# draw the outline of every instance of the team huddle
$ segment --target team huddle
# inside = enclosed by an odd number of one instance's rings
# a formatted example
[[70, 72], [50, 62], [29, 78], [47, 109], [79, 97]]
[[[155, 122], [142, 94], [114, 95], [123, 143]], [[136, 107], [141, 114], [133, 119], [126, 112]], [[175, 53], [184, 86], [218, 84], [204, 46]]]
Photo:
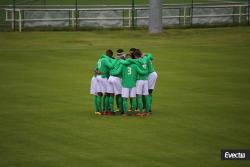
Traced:
[[[153, 58], [152, 54], [148, 53], [142, 53], [140, 49], [130, 48], [129, 54], [125, 54], [123, 49], [118, 49], [117, 52], [116, 57], [113, 57], [113, 51], [109, 49], [105, 54], [102, 54], [97, 62], [94, 72], [94, 75], [91, 80], [90, 94], [94, 95], [95, 108], [96, 110], [95, 115], [113, 115], [117, 113], [120, 113], [125, 116], [129, 115], [142, 116], [149, 116], [152, 112], [152, 94], [156, 83], [157, 75], [152, 64]], [[114, 109], [115, 103], [116, 103], [117, 110]], [[128, 108], [128, 100], [130, 104]]]

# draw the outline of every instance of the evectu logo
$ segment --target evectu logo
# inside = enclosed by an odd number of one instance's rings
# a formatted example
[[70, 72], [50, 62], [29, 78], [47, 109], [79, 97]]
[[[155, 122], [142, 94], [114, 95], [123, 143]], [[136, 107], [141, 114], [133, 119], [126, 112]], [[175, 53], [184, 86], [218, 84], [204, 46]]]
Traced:
[[221, 150], [221, 159], [224, 160], [250, 160], [250, 150], [223, 150], [225, 149]]

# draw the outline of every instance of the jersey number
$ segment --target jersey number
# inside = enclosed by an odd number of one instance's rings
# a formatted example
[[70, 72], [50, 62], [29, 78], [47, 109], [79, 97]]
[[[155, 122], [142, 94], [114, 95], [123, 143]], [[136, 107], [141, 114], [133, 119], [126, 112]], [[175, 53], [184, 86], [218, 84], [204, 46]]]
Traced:
[[101, 61], [98, 61], [98, 67], [100, 70], [101, 66]]
[[132, 68], [130, 67], [126, 68], [128, 69], [128, 75], [131, 75], [132, 73]]
[[145, 69], [147, 69], [147, 64], [143, 64], [142, 67]]

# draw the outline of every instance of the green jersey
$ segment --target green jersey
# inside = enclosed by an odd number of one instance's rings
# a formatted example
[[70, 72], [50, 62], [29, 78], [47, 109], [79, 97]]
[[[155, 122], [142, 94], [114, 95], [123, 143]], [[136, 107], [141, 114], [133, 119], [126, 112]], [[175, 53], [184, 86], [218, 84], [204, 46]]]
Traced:
[[136, 86], [136, 82], [138, 74], [145, 74], [143, 75], [147, 74], [147, 71], [145, 70], [141, 70], [137, 65], [133, 64], [123, 65], [121, 64], [117, 71], [112, 72], [111, 75], [117, 75], [121, 73], [122, 75], [122, 87], [127, 88], [132, 88]]
[[144, 74], [140, 74], [137, 76], [137, 80], [148, 80], [148, 76], [149, 72], [148, 63], [149, 60], [148, 57], [145, 56], [139, 59], [136, 59], [136, 63], [138, 67], [142, 70], [146, 71], [148, 73]]
[[120, 59], [116, 59], [116, 61], [113, 69], [111, 69], [110, 73], [112, 76], [116, 76], [117, 77], [122, 78], [122, 74], [121, 73], [117, 75], [112, 75], [112, 72], [116, 73], [116, 70], [117, 72], [121, 64], [123, 65], [127, 65], [131, 63], [130, 62], [126, 60]]
[[109, 72], [111, 68], [113, 68], [116, 62], [117, 61], [110, 60], [112, 59], [105, 55], [102, 55], [100, 59], [99, 59], [97, 63], [97, 67], [98, 71], [100, 71], [103, 79], [104, 78], [108, 78], [109, 76]]
[[149, 74], [153, 72], [155, 72], [154, 66], [153, 66], [152, 62], [153, 58], [152, 54], [148, 53], [145, 54], [145, 55], [148, 59], [148, 64], [147, 62]]

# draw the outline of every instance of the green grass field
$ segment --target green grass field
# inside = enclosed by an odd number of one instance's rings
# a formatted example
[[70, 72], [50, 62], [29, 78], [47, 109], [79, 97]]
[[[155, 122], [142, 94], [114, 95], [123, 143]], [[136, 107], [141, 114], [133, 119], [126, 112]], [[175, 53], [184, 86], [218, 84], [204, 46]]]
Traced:
[[[108, 30], [85, 32], [25, 32], [21, 33], [5, 32], [0, 32], [0, 133], [0, 167], [7, 167], [81, 167], [129, 167], [245, 167], [250, 165], [250, 161], [220, 161], [220, 152], [221, 148], [249, 148], [250, 144], [250, 56], [250, 27], [235, 27], [233, 28], [188, 29], [177, 29], [165, 30], [161, 36], [149, 35], [146, 30], [131, 31], [127, 30], [113, 31]], [[127, 50], [131, 47], [138, 47], [145, 51], [153, 53], [155, 57], [154, 64], [159, 76], [153, 99], [153, 115], [147, 118], [133, 117], [107, 116], [100, 117], [94, 115], [93, 97], [89, 96], [89, 87], [93, 69], [100, 53], [109, 48], [115, 49], [122, 48]]]

